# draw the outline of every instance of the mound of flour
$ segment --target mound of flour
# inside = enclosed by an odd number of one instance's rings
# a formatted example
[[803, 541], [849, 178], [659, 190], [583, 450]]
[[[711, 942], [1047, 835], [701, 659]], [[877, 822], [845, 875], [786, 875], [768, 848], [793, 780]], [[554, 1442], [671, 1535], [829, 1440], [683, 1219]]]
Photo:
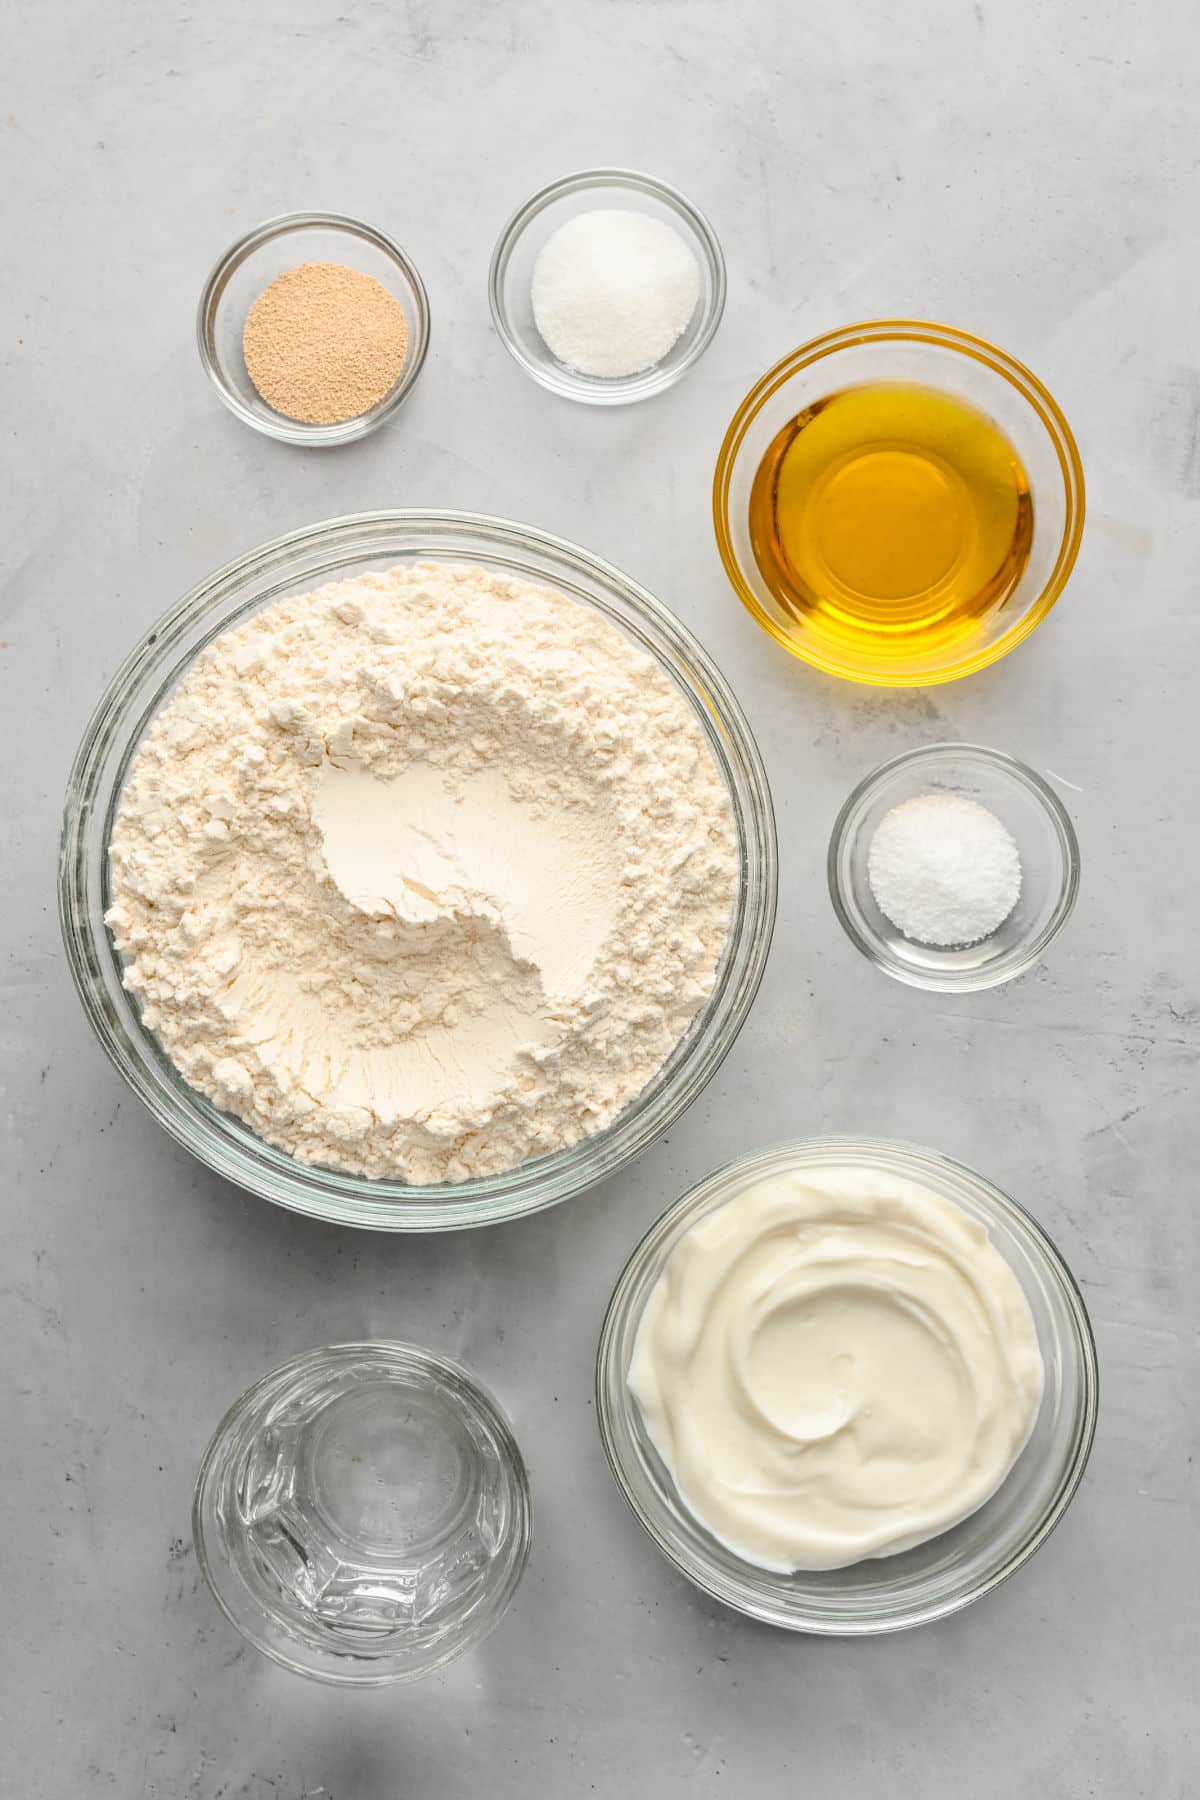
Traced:
[[276, 604], [209, 645], [152, 724], [131, 765], [110, 847], [110, 928], [144, 1020], [188, 1082], [298, 1160], [377, 1178], [439, 1183], [507, 1169], [599, 1130], [648, 1083], [711, 991], [728, 928], [739, 868], [726, 790], [688, 705], [659, 667], [598, 613], [555, 592], [472, 568], [428, 563], [349, 580]]

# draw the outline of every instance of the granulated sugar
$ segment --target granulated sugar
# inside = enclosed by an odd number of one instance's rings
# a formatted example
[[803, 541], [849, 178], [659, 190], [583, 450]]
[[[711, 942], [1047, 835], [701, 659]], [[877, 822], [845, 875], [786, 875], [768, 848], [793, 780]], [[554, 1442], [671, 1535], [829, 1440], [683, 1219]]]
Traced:
[[595, 209], [572, 218], [554, 232], [537, 257], [532, 276], [532, 307], [537, 328], [555, 358], [583, 375], [613, 378], [630, 376], [653, 366], [666, 355], [688, 326], [700, 294], [700, 272], [694, 254], [679, 233], [660, 219], [626, 209]]

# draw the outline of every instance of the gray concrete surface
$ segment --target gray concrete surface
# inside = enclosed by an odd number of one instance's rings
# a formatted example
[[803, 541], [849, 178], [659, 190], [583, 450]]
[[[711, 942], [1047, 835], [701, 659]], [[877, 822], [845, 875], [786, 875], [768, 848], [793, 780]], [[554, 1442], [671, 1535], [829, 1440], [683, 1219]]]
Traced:
[[[462, 1795], [861, 1796], [1173, 1800], [1196, 1793], [1197, 1068], [1200, 1016], [1195, 904], [1200, 492], [1196, 70], [1200, 17], [1188, 0], [851, 0], [831, 6], [626, 0], [283, 0], [14, 4], [3, 18], [3, 508], [5, 1205], [0, 1791], [19, 1800], [420, 1800]], [[220, 1184], [169, 1143], [118, 1083], [84, 1025], [59, 949], [52, 896], [61, 790], [78, 734], [108, 675], [146, 623], [213, 567], [278, 531], [361, 507], [428, 504], [482, 509], [550, 527], [608, 555], [667, 599], [722, 659], [762, 739], [778, 804], [784, 893], [766, 987], [733, 1056], [693, 1112], [626, 1176], [551, 1215], [474, 1235], [407, 1242], [299, 1221]], [[899, 1134], [956, 1152], [1030, 1204], [1067, 1252], [1091, 1306], [1102, 1359], [1103, 1417], [1089, 1476], [1063, 1528], [1019, 1578], [950, 1623], [870, 1644], [795, 1639], [757, 1628], [693, 1593], [641, 1536], [606, 1475], [590, 1400], [593, 1350], [606, 1297], [628, 1248], [663, 1203], [732, 1152], [825, 1128]], [[708, 523], [710, 470], [726, 419], [751, 380], [792, 344], [847, 319], [898, 312], [945, 318], [996, 338], [1045, 377], [1079, 432], [1091, 491], [1087, 539], [1068, 596], [1032, 642], [979, 679], [927, 694], [873, 694], [816, 678], [786, 657], [740, 611], [720, 571]], [[370, 1333], [414, 1337], [476, 1364], [510, 1407], [532, 1468], [537, 1548], [510, 1618], [481, 1652], [417, 1689], [340, 1695], [291, 1678], [244, 1649], [202, 1588], [188, 1536], [196, 1461], [221, 1410], [259, 1371], [303, 1346]], [[1079, 912], [1043, 969], [1010, 989], [952, 1003], [889, 985], [840, 937], [823, 888], [826, 832], [849, 784], [899, 747], [959, 735], [1010, 749], [1053, 776], [1078, 822], [1086, 868]], [[727, 320], [701, 368], [658, 402], [605, 414], [559, 403], [527, 382], [493, 337], [484, 294], [488, 254], [507, 212], [544, 180], [596, 161], [638, 165], [678, 182], [711, 214], [729, 257]], [[397, 234], [427, 276], [435, 320], [428, 368], [398, 421], [360, 447], [307, 455], [255, 438], [221, 408], [195, 356], [192, 312], [209, 263], [234, 235], [277, 210], [312, 205], [355, 211]]]

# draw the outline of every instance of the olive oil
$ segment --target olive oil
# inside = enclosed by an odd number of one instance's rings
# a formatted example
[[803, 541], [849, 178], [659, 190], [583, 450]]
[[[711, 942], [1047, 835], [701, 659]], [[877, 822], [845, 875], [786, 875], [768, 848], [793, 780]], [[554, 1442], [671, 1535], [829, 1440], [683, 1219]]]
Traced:
[[889, 382], [846, 388], [815, 403], [790, 421], [768, 447], [753, 481], [749, 511], [751, 543], [762, 576], [798, 635], [824, 642], [831, 654], [881, 667], [940, 652], [972, 637], [1015, 588], [1030, 553], [1034, 510], [1027, 476], [1011, 443], [992, 419], [949, 393], [914, 384]]

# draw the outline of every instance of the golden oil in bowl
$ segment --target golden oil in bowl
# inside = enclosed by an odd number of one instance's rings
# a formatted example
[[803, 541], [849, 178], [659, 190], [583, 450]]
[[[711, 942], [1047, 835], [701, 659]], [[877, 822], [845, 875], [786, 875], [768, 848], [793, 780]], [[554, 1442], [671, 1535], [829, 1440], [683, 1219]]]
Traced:
[[1026, 566], [1033, 538], [1033, 506], [1029, 479], [1012, 443], [988, 415], [948, 391], [909, 382], [878, 381], [843, 388], [803, 408], [773, 437], [759, 463], [749, 499], [749, 541], [762, 578], [796, 632], [824, 647], [831, 657], [907, 664], [978, 635], [981, 623], [1010, 597]]

